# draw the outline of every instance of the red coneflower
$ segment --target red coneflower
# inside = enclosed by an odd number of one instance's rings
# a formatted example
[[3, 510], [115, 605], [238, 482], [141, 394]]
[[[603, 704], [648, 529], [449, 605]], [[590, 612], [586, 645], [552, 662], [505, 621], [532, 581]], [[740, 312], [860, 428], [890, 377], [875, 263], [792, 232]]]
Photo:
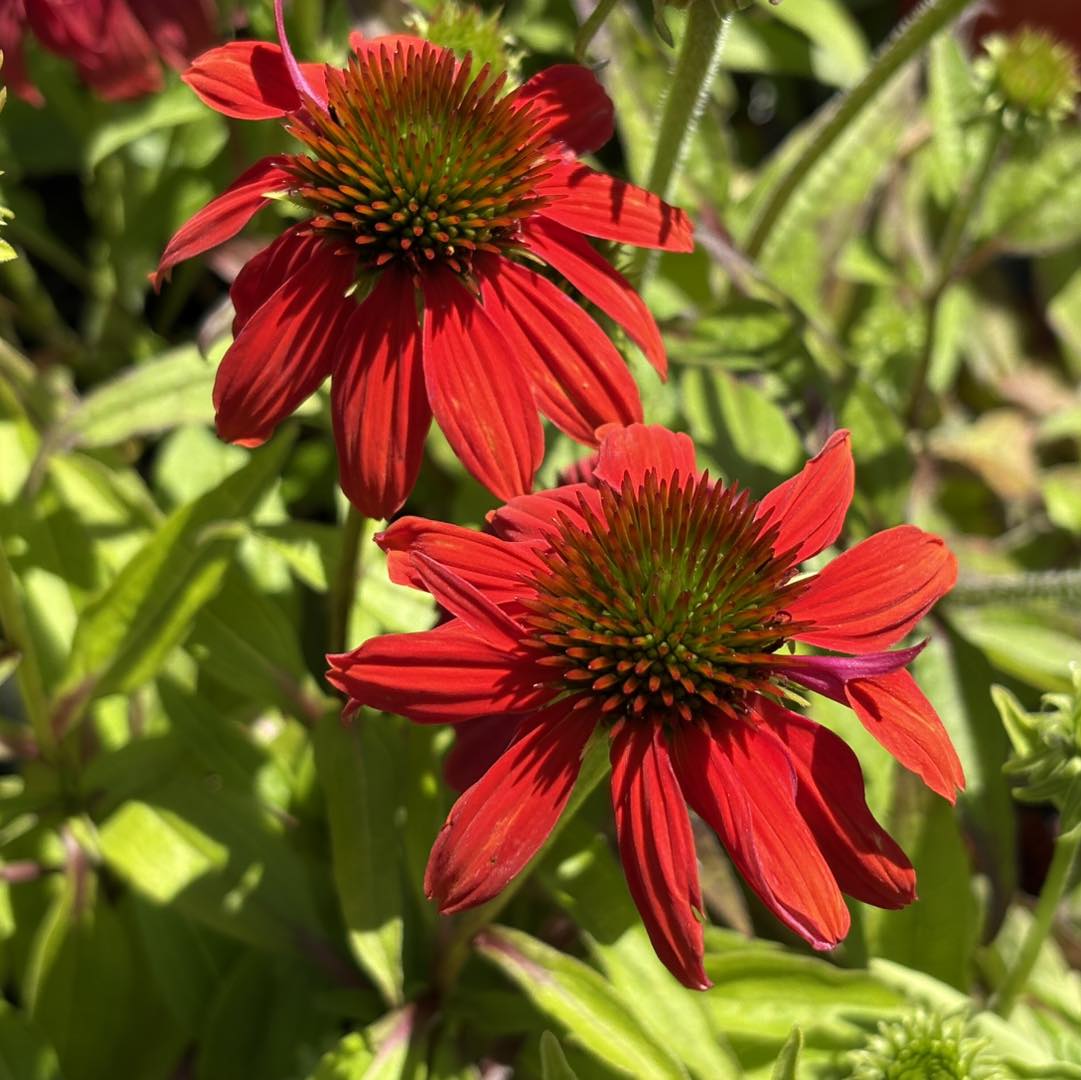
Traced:
[[42, 104], [42, 95], [27, 76], [21, 43], [28, 32], [32, 32], [43, 47], [73, 62], [82, 81], [106, 101], [140, 97], [162, 89], [161, 60], [176, 68], [184, 67], [192, 57], [206, 49], [214, 39], [213, 9], [203, 0], [47, 0], [0, 0], [0, 49], [5, 55], [4, 77], [16, 94], [33, 104]]
[[[658, 427], [634, 425], [604, 433], [591, 480], [515, 499], [489, 516], [493, 534], [403, 517], [381, 536], [393, 580], [429, 591], [453, 617], [435, 630], [374, 638], [353, 652], [331, 657], [328, 679], [358, 705], [399, 713], [417, 722], [483, 725], [472, 747], [498, 755], [454, 805], [430, 856], [425, 887], [445, 914], [486, 902], [519, 873], [546, 838], [568, 800], [587, 741], [599, 729], [609, 738], [616, 830], [627, 881], [659, 957], [685, 986], [705, 989], [701, 904], [694, 844], [686, 803], [716, 831], [745, 879], [778, 918], [821, 950], [837, 945], [850, 927], [842, 892], [879, 907], [900, 908], [915, 898], [911, 863], [867, 810], [859, 762], [841, 738], [785, 706], [787, 688], [809, 689], [846, 704], [898, 760], [951, 802], [964, 782], [961, 766], [937, 715], [905, 668], [921, 647], [889, 651], [955, 582], [956, 562], [942, 540], [909, 525], [886, 530], [854, 546], [817, 573], [798, 577], [799, 565], [837, 539], [854, 487], [848, 432], [837, 432], [803, 470], [760, 500], [697, 472], [691, 440]], [[793, 641], [852, 655], [796, 655], [782, 648]]]
[[612, 105], [591, 72], [573, 64], [546, 69], [512, 94], [486, 68], [475, 74], [449, 51], [411, 37], [356, 40], [346, 69], [295, 64], [282, 33], [282, 46], [241, 42], [213, 50], [196, 61], [184, 78], [208, 104], [227, 115], [252, 119], [287, 117], [287, 129], [308, 152], [263, 159], [181, 229], [167, 247], [155, 278], [160, 281], [175, 264], [229, 239], [274, 195], [287, 192], [311, 213], [245, 266], [232, 286], [235, 341], [222, 362], [214, 393], [219, 435], [244, 445], [258, 444], [331, 374], [333, 418], [343, 490], [364, 514], [384, 518], [400, 506], [414, 484], [432, 414], [468, 470], [503, 499], [529, 491], [544, 450], [538, 408], [570, 436], [592, 444], [597, 425], [641, 418], [639, 393], [620, 355], [597, 324], [560, 289], [526, 263], [547, 264], [628, 331], [663, 375], [666, 361], [658, 329], [638, 295], [585, 239], [585, 235], [667, 250], [690, 251], [693, 233], [688, 218], [649, 193], [577, 163], [574, 156], [602, 145], [612, 134]]

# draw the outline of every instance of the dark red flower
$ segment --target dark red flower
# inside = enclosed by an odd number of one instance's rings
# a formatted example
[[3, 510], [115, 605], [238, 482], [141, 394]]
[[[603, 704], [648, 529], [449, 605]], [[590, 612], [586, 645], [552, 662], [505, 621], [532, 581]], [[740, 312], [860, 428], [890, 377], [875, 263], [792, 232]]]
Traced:
[[235, 339], [221, 366], [214, 394], [219, 435], [245, 445], [259, 444], [329, 375], [342, 488], [364, 514], [385, 518], [401, 505], [415, 482], [432, 413], [469, 472], [504, 499], [529, 491], [544, 450], [538, 408], [570, 436], [591, 444], [598, 425], [641, 418], [638, 390], [619, 353], [595, 321], [537, 269], [545, 263], [628, 331], [663, 376], [666, 362], [658, 328], [639, 296], [586, 239], [586, 235], [665, 250], [690, 251], [693, 233], [687, 217], [647, 192], [578, 163], [575, 156], [607, 142], [613, 127], [611, 103], [590, 71], [574, 65], [550, 67], [510, 94], [503, 81], [427, 42], [400, 36], [355, 42], [346, 69], [296, 64], [286, 46], [248, 42], [218, 48], [197, 59], [184, 78], [209, 105], [226, 115], [251, 119], [283, 118], [306, 152], [263, 159], [179, 230], [163, 255], [156, 278], [159, 283], [174, 265], [230, 238], [272, 197], [287, 193], [310, 213], [244, 267], [232, 287]]
[[[658, 427], [634, 425], [605, 432], [590, 480], [514, 499], [490, 516], [492, 535], [416, 518], [403, 518], [380, 536], [394, 581], [429, 591], [454, 617], [435, 630], [374, 638], [350, 654], [331, 656], [328, 679], [358, 705], [399, 713], [419, 723], [457, 723], [470, 756], [456, 753], [454, 777], [470, 785], [452, 809], [431, 853], [425, 887], [445, 914], [487, 901], [520, 872], [548, 835], [567, 802], [587, 741], [598, 731], [609, 740], [618, 844], [628, 883], [658, 955], [685, 986], [705, 988], [701, 904], [688, 804], [720, 837], [744, 878], [779, 919], [821, 950], [837, 945], [850, 928], [843, 893], [884, 908], [901, 908], [916, 896], [910, 862], [867, 809], [859, 763], [841, 738], [785, 706], [787, 690], [810, 690], [849, 705], [880, 744], [951, 802], [964, 782], [961, 765], [935, 711], [905, 668], [922, 647], [885, 651], [903, 638], [955, 582], [956, 561], [941, 539], [908, 525], [881, 532], [847, 550], [817, 573], [799, 576], [799, 565], [837, 540], [852, 495], [854, 471], [847, 432], [837, 432], [802, 471], [757, 502], [735, 485], [726, 487], [697, 472], [691, 440]], [[794, 655], [784, 645], [803, 642], [846, 655]]]
[[16, 94], [33, 104], [41, 104], [43, 98], [26, 73], [22, 44], [27, 33], [31, 31], [44, 48], [71, 61], [86, 84], [106, 101], [139, 97], [162, 89], [161, 60], [178, 69], [214, 42], [214, 12], [207, 0], [0, 0], [0, 48], [5, 58], [4, 77]]

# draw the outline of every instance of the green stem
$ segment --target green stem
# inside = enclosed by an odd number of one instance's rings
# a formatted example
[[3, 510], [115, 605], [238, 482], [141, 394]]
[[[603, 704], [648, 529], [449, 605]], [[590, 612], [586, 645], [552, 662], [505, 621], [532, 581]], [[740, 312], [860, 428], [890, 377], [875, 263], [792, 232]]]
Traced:
[[590, 45], [603, 24], [619, 0], [599, 0], [597, 5], [581, 26], [575, 40], [575, 57], [580, 62], [584, 62]]
[[343, 652], [347, 648], [350, 616], [356, 600], [360, 577], [360, 546], [366, 519], [356, 508], [350, 505], [342, 529], [342, 543], [341, 554], [331, 591], [330, 632], [330, 652]]
[[565, 826], [608, 773], [608, 734], [598, 729], [591, 738], [584, 752], [578, 778], [566, 807], [545, 841], [527, 865], [494, 899], [462, 915], [453, 927], [453, 931], [440, 956], [435, 976], [436, 986], [441, 993], [445, 993], [452, 987], [469, 955], [473, 939], [485, 927], [494, 921], [520, 889]]
[[1070, 837], [1060, 836], [1057, 841], [1052, 861], [1034, 913], [1033, 921], [1026, 934], [1019, 951], [991, 1003], [991, 1009], [1004, 1019], [1008, 1019], [1027, 983], [1044, 942], [1049, 935], [1054, 917], [1067, 887], [1081, 844], [1081, 832], [1074, 830]]
[[954, 604], [978, 605], [1005, 602], [1016, 602], [1050, 600], [1081, 603], [1081, 570], [1031, 572], [1004, 576], [964, 575], [949, 595], [949, 603]]
[[957, 18], [973, 0], [930, 0], [889, 41], [860, 82], [836, 102], [831, 115], [808, 142], [766, 199], [752, 226], [746, 249], [751, 259], [758, 259], [764, 251], [770, 235], [802, 183], [843, 134], [849, 125], [907, 63], [912, 59], [944, 28]]

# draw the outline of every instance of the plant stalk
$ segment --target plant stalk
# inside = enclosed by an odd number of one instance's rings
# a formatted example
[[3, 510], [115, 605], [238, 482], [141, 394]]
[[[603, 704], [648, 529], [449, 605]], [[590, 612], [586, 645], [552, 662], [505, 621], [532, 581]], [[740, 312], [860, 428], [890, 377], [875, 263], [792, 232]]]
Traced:
[[1038, 571], [1013, 575], [996, 576], [970, 575], [963, 576], [949, 595], [950, 604], [977, 605], [1004, 602], [1017, 602], [1051, 600], [1066, 603], [1071, 601], [1081, 603], [1081, 570], [1068, 570]]
[[345, 651], [348, 646], [348, 637], [350, 616], [356, 601], [361, 575], [360, 547], [366, 519], [354, 506], [350, 505], [342, 529], [342, 545], [340, 557], [330, 596], [330, 618], [329, 647], [331, 652], [337, 653]]
[[599, 0], [595, 8], [581, 25], [575, 40], [575, 57], [581, 63], [585, 62], [589, 47], [602, 26], [619, 0]]

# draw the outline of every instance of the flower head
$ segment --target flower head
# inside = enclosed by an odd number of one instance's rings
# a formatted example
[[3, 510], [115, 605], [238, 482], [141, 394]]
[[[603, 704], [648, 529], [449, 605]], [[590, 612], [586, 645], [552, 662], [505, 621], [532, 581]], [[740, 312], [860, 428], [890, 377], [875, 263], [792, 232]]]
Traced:
[[1013, 35], [995, 35], [984, 41], [985, 56], [979, 61], [977, 70], [984, 85], [988, 109], [1001, 115], [1004, 123], [1011, 127], [1024, 126], [1038, 130], [1042, 125], [1063, 119], [1076, 110], [1077, 95], [1081, 90], [1077, 54], [1046, 31], [1024, 27]]
[[[921, 647], [889, 651], [954, 583], [956, 561], [940, 539], [908, 525], [890, 529], [855, 545], [816, 574], [800, 576], [800, 564], [837, 540], [854, 486], [848, 432], [837, 432], [801, 472], [758, 501], [697, 471], [689, 438], [639, 424], [605, 430], [589, 479], [513, 500], [490, 516], [491, 533], [405, 517], [380, 536], [394, 580], [429, 591], [453, 617], [435, 630], [377, 638], [330, 660], [329, 679], [357, 705], [397, 712], [419, 722], [460, 724], [451, 772], [466, 787], [432, 850], [425, 885], [444, 913], [485, 902], [521, 871], [557, 821], [572, 788], [587, 740], [598, 731], [609, 739], [617, 836], [628, 884], [660, 958], [686, 986], [705, 987], [700, 891], [687, 804], [717, 832], [740, 871], [776, 916], [818, 948], [832, 948], [847, 934], [849, 919], [842, 892], [883, 907], [902, 907], [914, 898], [914, 872], [904, 855], [867, 810], [857, 758], [836, 735], [785, 706], [792, 692], [810, 690], [845, 703], [896, 758], [951, 801], [963, 783], [962, 768], [935, 712], [905, 669]], [[795, 655], [786, 646], [798, 642], [849, 655]]]
[[199, 57], [184, 78], [208, 104], [227, 115], [251, 119], [283, 118], [300, 151], [262, 160], [178, 231], [167, 247], [155, 278], [160, 283], [174, 265], [232, 237], [273, 197], [288, 196], [309, 215], [244, 266], [232, 287], [235, 339], [219, 370], [215, 396], [219, 435], [245, 445], [257, 444], [329, 375], [342, 487], [368, 516], [386, 517], [401, 505], [414, 484], [432, 414], [467, 469], [504, 499], [529, 491], [544, 448], [537, 408], [572, 437], [592, 444], [597, 426], [641, 418], [639, 393], [620, 355], [597, 324], [540, 270], [547, 265], [627, 330], [663, 375], [666, 361], [657, 326], [637, 294], [592, 246], [587, 236], [670, 250], [690, 250], [691, 228], [686, 216], [644, 191], [579, 164], [575, 155], [600, 146], [612, 135], [612, 105], [590, 70], [572, 64], [546, 69], [513, 92], [501, 76], [417, 37], [397, 36], [367, 41], [356, 38], [345, 69], [295, 62], [286, 44], [234, 43]]
[[9, 78], [16, 95], [34, 104], [42, 104], [42, 96], [27, 74], [22, 49], [24, 36], [31, 31], [44, 48], [73, 62], [82, 81], [105, 100], [121, 100], [144, 96], [162, 89], [161, 61], [179, 69], [214, 40], [213, 8], [204, 0], [184, 0], [183, 4], [166, 0], [6, 0], [0, 7], [0, 50], [9, 55]]

